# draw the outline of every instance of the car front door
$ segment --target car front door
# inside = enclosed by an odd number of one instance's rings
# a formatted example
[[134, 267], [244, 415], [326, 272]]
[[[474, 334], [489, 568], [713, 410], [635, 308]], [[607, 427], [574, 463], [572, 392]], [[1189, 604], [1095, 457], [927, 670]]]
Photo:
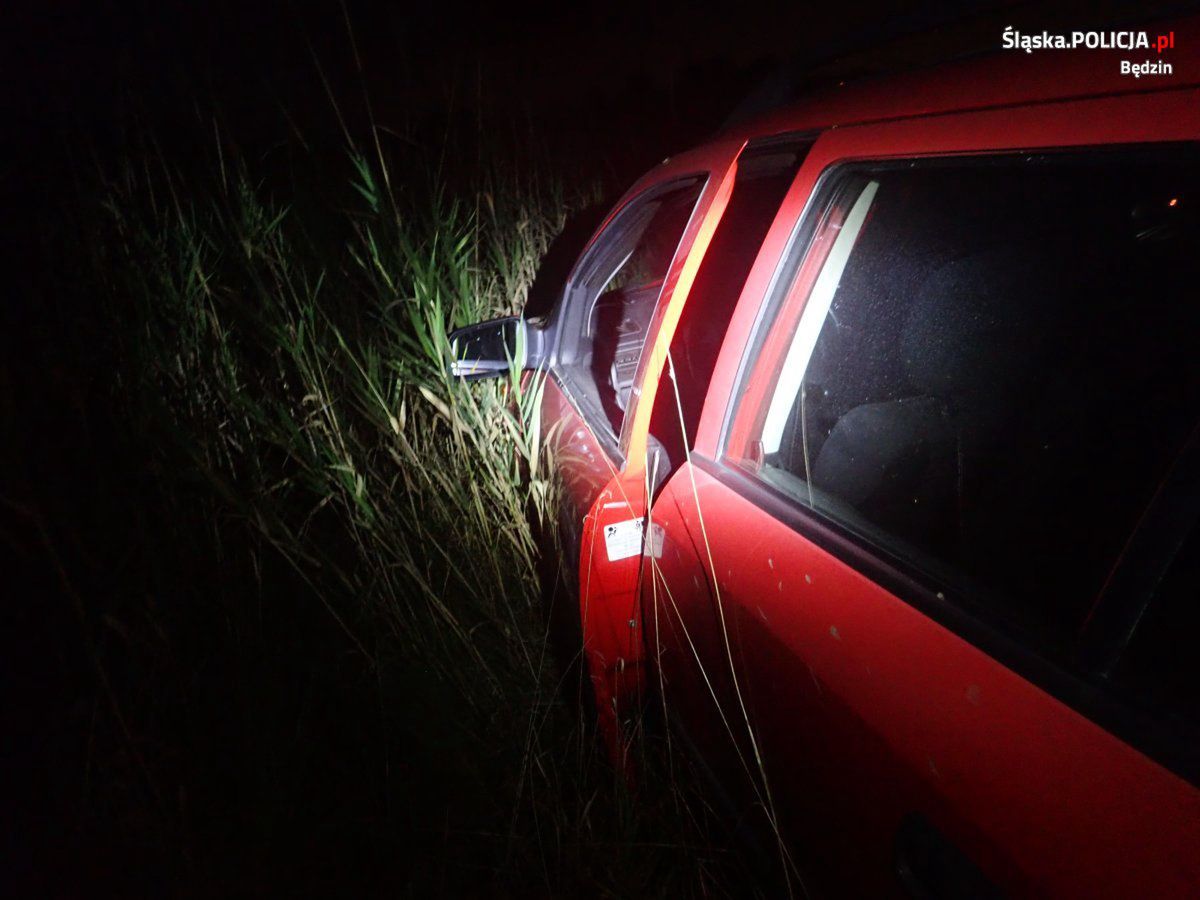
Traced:
[[[651, 327], [626, 409], [620, 446], [625, 450], [625, 463], [600, 490], [583, 522], [579, 591], [586, 652], [606, 738], [615, 761], [621, 762], [633, 730], [627, 727], [642, 703], [646, 640], [638, 595], [645, 551], [655, 552], [655, 535], [644, 531], [655, 490], [684, 459], [722, 338], [743, 282], [811, 141], [804, 136], [781, 135], [739, 146], [736, 158], [725, 170], [706, 213], [695, 222], [695, 233], [669, 279], [670, 299], [662, 301]], [[663, 399], [670, 399], [668, 421], [662, 422]], [[682, 344], [688, 349], [672, 357], [669, 348]], [[680, 391], [677, 372], [682, 374], [686, 388]], [[709, 157], [713, 149], [699, 151]]]
[[[780, 842], [782, 864], [813, 893], [834, 896], [1189, 896], [1200, 881], [1200, 791], [1196, 790], [1195, 734], [1109, 683], [1117, 656], [1094, 653], [1113, 644], [1107, 613], [1166, 486], [1176, 485], [1200, 414], [1196, 305], [1189, 300], [1200, 270], [1195, 141], [1200, 135], [1200, 95], [1189, 89], [841, 128], [820, 137], [802, 168], [745, 287], [718, 359], [693, 445], [654, 503], [651, 528], [663, 535], [642, 574], [642, 615], [678, 637], [654, 642], [668, 707], [678, 695], [685, 730], [697, 696], [709, 698], [728, 735], [724, 748], [701, 740], [701, 753], [736, 757]], [[712, 672], [732, 672], [730, 692], [714, 691]]]
[[637, 560], [641, 550], [639, 520], [644, 511], [646, 458], [654, 449], [646, 431], [649, 408], [638, 400], [654, 392], [665, 354], [655, 346], [669, 330], [727, 201], [741, 143], [725, 142], [669, 160], [634, 187], [590, 242], [573, 271], [549, 325], [555, 345], [543, 401], [543, 418], [557, 428], [554, 457], [566, 495], [560, 523], [561, 547], [568, 563], [567, 579], [577, 590], [584, 651], [602, 731], [614, 761], [621, 755], [617, 723], [626, 696], [636, 695], [642, 635], [630, 625], [636, 601]]

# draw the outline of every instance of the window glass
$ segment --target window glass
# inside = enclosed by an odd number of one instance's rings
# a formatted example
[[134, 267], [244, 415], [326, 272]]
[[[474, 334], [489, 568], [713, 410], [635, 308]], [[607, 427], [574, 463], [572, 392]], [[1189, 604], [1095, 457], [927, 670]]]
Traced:
[[1159, 587], [1155, 597], [1140, 620], [1113, 676], [1115, 681], [1125, 684], [1163, 710], [1200, 725], [1200, 657], [1195, 648], [1196, 635], [1200, 630], [1200, 529], [1193, 529]]
[[635, 203], [620, 214], [595, 243], [568, 289], [567, 304], [576, 312], [567, 321], [560, 368], [582, 394], [581, 400], [596, 412], [596, 424], [606, 428], [611, 436], [618, 434], [660, 291], [703, 184], [697, 178]]
[[846, 168], [826, 190], [825, 212], [816, 230], [796, 240], [770, 325], [752, 352], [725, 453], [730, 460], [952, 590], [951, 599], [1015, 623], [1051, 643], [1067, 642], [1081, 624], [1143, 510], [1200, 415], [1200, 356], [1196, 354], [1200, 308], [1194, 294], [1200, 267], [1196, 207], [1200, 202], [1195, 153], [1186, 147], [944, 160]]
[[686, 448], [693, 446], [703, 403], [729, 321], [750, 270], [807, 149], [808, 144], [774, 141], [766, 145], [747, 147], [739, 157], [732, 195], [698, 270], [669, 349], [677, 384], [674, 389], [667, 382], [657, 395], [650, 426], [651, 433], [665, 451], [669, 462], [656, 470], [662, 478], [685, 458]]

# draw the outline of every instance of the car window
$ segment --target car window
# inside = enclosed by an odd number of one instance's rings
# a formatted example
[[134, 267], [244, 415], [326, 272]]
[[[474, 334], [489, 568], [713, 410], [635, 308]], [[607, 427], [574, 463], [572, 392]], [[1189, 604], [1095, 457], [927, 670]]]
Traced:
[[1193, 528], [1159, 586], [1155, 596], [1138, 622], [1112, 677], [1161, 711], [1182, 718], [1195, 726], [1200, 726], [1200, 656], [1195, 649], [1195, 640], [1200, 627], [1200, 528]]
[[1200, 357], [1195, 352], [1200, 309], [1193, 296], [1200, 263], [1196, 210], [1200, 195], [1194, 149], [1174, 146], [1149, 150], [923, 160], [846, 167], [826, 178], [817, 226], [795, 237], [768, 317], [748, 357], [726, 447], [727, 459], [946, 591], [951, 601], [1010, 625], [1051, 649], [1069, 647], [1147, 504], [1200, 416]]
[[646, 336], [664, 281], [703, 186], [702, 179], [694, 178], [655, 191], [651, 196], [634, 201], [615, 218], [595, 240], [571, 280], [565, 296], [558, 372], [569, 380], [592, 425], [613, 439], [619, 434]]
[[732, 194], [698, 270], [670, 345], [671, 372], [675, 375], [674, 387], [658, 391], [649, 430], [665, 451], [668, 462], [656, 470], [661, 479], [685, 458], [685, 454], [694, 444], [703, 403], [730, 318], [766, 234], [773, 221], [809, 146], [808, 142], [774, 139], [759, 145], [750, 144], [739, 156]]

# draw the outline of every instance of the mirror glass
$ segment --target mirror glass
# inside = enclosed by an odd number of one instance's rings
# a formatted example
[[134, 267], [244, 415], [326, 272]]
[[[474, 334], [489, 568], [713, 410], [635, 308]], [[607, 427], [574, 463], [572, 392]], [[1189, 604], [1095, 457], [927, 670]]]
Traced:
[[506, 373], [514, 361], [517, 368], [523, 368], [525, 363], [525, 323], [518, 317], [504, 317], [464, 327], [453, 332], [449, 335], [454, 357], [451, 366], [451, 373], [457, 377], [470, 378], [494, 377]]

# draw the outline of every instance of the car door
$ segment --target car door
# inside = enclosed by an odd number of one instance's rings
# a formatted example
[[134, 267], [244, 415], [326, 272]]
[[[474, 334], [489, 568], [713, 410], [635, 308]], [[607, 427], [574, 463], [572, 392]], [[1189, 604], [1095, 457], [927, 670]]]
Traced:
[[[808, 891], [831, 896], [1190, 896], [1200, 882], [1200, 808], [1193, 734], [1116, 687], [1095, 648], [1112, 644], [1108, 614], [1140, 533], [1176, 473], [1200, 414], [1200, 375], [1195, 360], [1198, 224], [1188, 208], [1200, 204], [1195, 143], [1200, 129], [1197, 91], [1178, 90], [839, 128], [822, 135], [811, 150], [752, 271], [721, 350], [693, 446], [654, 504], [653, 525], [663, 535], [642, 578], [643, 618], [678, 636], [653, 642], [666, 697], [709, 758], [734, 758], [771, 830], [786, 838], [779, 855]], [[697, 725], [697, 696], [720, 708]], [[729, 691], [714, 690], [712, 672], [731, 672]]]
[[[636, 571], [629, 560], [640, 557], [640, 531], [629, 524], [643, 508], [648, 405], [638, 419], [639, 398], [654, 391], [664, 354], [653, 350], [665, 327], [671, 327], [674, 307], [685, 296], [697, 264], [727, 203], [741, 141], [726, 141], [670, 159], [634, 187], [592, 239], [571, 273], [562, 298], [546, 328], [555, 343], [543, 401], [544, 420], [556, 428], [555, 459], [567, 497], [561, 507], [560, 542], [568, 566], [567, 579], [576, 588], [584, 651], [602, 731], [615, 761], [620, 755], [616, 724], [620, 698], [634, 692], [640, 657], [640, 633], [629, 625], [635, 600]], [[605, 529], [615, 525], [617, 533], [603, 538]]]
[[[685, 422], [695, 419], [733, 306], [756, 252], [811, 141], [802, 136], [784, 135], [743, 145], [721, 179], [707, 213], [697, 224], [695, 235], [673, 278], [671, 300], [660, 304], [639, 369], [624, 422], [621, 446], [628, 449], [625, 463], [600, 490], [583, 522], [579, 592], [587, 658], [604, 730], [614, 761], [621, 762], [633, 729], [625, 728], [642, 703], [645, 641], [637, 595], [643, 564], [643, 549], [655, 547], [654, 536], [644, 531], [650, 502], [657, 488], [683, 459], [684, 443], [676, 439], [679, 431], [655, 420], [663, 406], [655, 400], [671, 384], [670, 397], [680, 397], [674, 383], [675, 365], [687, 376]], [[678, 336], [687, 336], [691, 352], [672, 360], [668, 351]]]

